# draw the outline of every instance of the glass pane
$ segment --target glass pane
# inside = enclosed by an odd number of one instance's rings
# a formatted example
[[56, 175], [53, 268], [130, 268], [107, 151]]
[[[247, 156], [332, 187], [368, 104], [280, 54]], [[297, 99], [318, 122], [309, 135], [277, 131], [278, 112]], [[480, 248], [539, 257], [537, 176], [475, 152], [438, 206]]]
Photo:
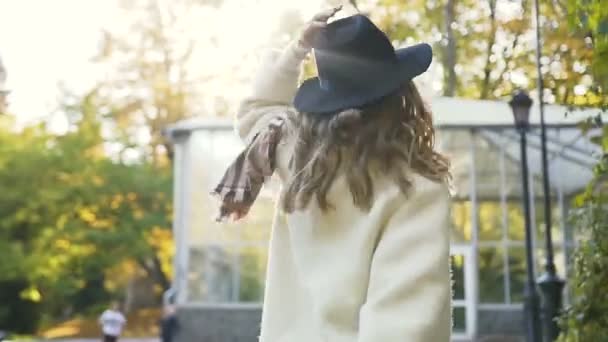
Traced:
[[276, 179], [265, 185], [256, 202], [246, 218], [237, 222], [216, 223], [215, 219], [219, 210], [219, 201], [208, 194], [222, 176], [226, 168], [231, 161], [242, 149], [242, 143], [232, 130], [226, 130], [208, 131], [200, 130], [194, 132], [190, 141], [192, 145], [192, 191], [189, 191], [191, 200], [190, 221], [191, 225], [188, 235], [188, 243], [192, 246], [203, 246], [209, 244], [260, 243], [268, 243], [274, 210], [274, 201], [278, 189]]
[[[545, 226], [544, 199], [540, 198], [535, 203], [535, 225], [537, 237], [537, 245], [544, 244]], [[552, 211], [551, 209], [552, 221], [552, 239], [555, 244], [562, 244], [564, 237], [561, 227], [561, 216], [555, 198], [552, 198], [551, 201]]]
[[264, 283], [268, 256], [266, 247], [249, 247], [241, 250], [239, 257], [240, 276], [239, 299], [240, 302], [259, 302], [263, 301]]
[[206, 170], [212, 174], [213, 185], [221, 179], [226, 168], [242, 150], [244, 146], [242, 142], [233, 130], [219, 130], [215, 131], [196, 131], [197, 134], [204, 134], [210, 136], [209, 154], [207, 158], [211, 159], [213, 167]]
[[518, 241], [524, 241], [525, 235], [523, 209], [522, 203], [518, 201], [511, 201], [506, 204], [507, 216], [507, 226], [508, 236], [509, 240]]
[[556, 267], [556, 271], [558, 275], [559, 276], [563, 279], [567, 276], [566, 269], [567, 256], [565, 252], [565, 249], [561, 246], [555, 246], [554, 249], [554, 262]]
[[566, 219], [560, 209], [559, 203], [557, 198], [552, 198], [552, 236], [554, 243], [559, 244], [563, 244], [566, 237], [564, 230], [565, 222], [561, 221]]
[[[209, 216], [203, 216], [202, 212], [192, 214], [193, 220], [193, 229], [190, 230], [188, 241], [190, 245], [218, 244], [245, 243], [267, 243], [270, 237], [270, 232], [272, 225], [275, 205], [274, 199], [259, 197], [248, 214], [244, 219], [237, 221], [229, 221], [218, 223]], [[212, 211], [216, 213], [219, 209]], [[216, 201], [214, 198], [210, 200]]]
[[234, 254], [230, 249], [217, 245], [206, 245], [208, 246], [190, 247], [188, 281], [188, 301], [223, 302], [230, 302], [235, 300], [234, 291], [236, 287], [235, 267], [236, 261]]
[[229, 243], [240, 240], [240, 232], [236, 225], [222, 225], [215, 222], [218, 211], [219, 201], [208, 194], [216, 186], [231, 158], [235, 157], [242, 145], [232, 130], [218, 131], [205, 131], [201, 130], [193, 132], [190, 139], [191, 149], [189, 157], [191, 162], [190, 169], [191, 179], [187, 180], [187, 187], [184, 191], [185, 201], [189, 209], [185, 218], [189, 224], [187, 236], [187, 244], [201, 248], [207, 244], [218, 244]]
[[197, 214], [193, 213], [193, 217], [196, 218], [196, 223], [189, 233], [188, 242], [191, 246], [202, 246], [210, 244], [212, 245], [217, 244], [229, 244], [240, 240], [240, 224], [232, 222], [220, 223], [216, 222], [209, 217], [201, 217]]
[[475, 166], [476, 188], [477, 196], [481, 201], [488, 200], [492, 201], [500, 198], [500, 169], [501, 165], [500, 158], [500, 142], [502, 138], [496, 132], [479, 131], [475, 136]]
[[246, 217], [242, 221], [238, 222], [242, 229], [241, 236], [241, 241], [248, 243], [267, 243], [270, 237], [270, 233], [273, 221], [275, 208], [275, 196], [274, 194], [266, 196], [259, 196], [255, 203]]
[[471, 145], [471, 136], [470, 131], [466, 129], [462, 130], [451, 129], [440, 131], [437, 136], [437, 145], [442, 152], [450, 159], [452, 170], [454, 193], [454, 197], [460, 199], [465, 198], [469, 198], [471, 186], [470, 185]]
[[439, 134], [437, 134], [437, 145], [441, 147], [441, 150], [449, 154], [453, 151], [469, 151], [471, 142], [471, 135], [470, 130], [465, 128], [466, 129], [457, 129], [441, 130]]
[[527, 275], [525, 247], [511, 247], [509, 250], [509, 277], [510, 293], [511, 303], [519, 303], [523, 302], [524, 296], [524, 291]]
[[[523, 203], [519, 201], [510, 201], [507, 205], [507, 212], [508, 234], [510, 240], [515, 241], [524, 241], [525, 235], [523, 208]], [[531, 219], [534, 219], [533, 225], [536, 229], [536, 245], [544, 244], [544, 231], [545, 223], [544, 216], [543, 201], [536, 200], [531, 206]], [[558, 209], [554, 204], [553, 213], [552, 232], [554, 242], [559, 243], [563, 240], [563, 235], [561, 231], [561, 223]]]
[[504, 292], [504, 253], [502, 248], [498, 247], [479, 247], [479, 291], [480, 301], [483, 303], [505, 303]]
[[532, 205], [532, 211], [533, 227], [535, 230], [536, 237], [536, 241], [537, 247], [544, 243], [545, 216], [544, 213], [544, 203], [542, 199], [536, 199]]
[[478, 207], [479, 213], [478, 212], [479, 228], [479, 239], [482, 241], [497, 241], [502, 240], [502, 210], [499, 202], [481, 202]]
[[462, 333], [466, 332], [466, 309], [463, 307], [454, 307], [453, 310], [453, 332]]
[[465, 259], [463, 255], [452, 255], [451, 258], [452, 271], [453, 293], [453, 300], [465, 300], [465, 277], [464, 275]]
[[[507, 197], [513, 199], [520, 199], [522, 195], [521, 163], [519, 135], [515, 130], [505, 130], [501, 133], [504, 139], [505, 157], [505, 181]], [[528, 168], [530, 175], [535, 176], [531, 184], [531, 191], [536, 194], [541, 193], [541, 187], [537, 175], [539, 168], [539, 149], [532, 147], [530, 141], [531, 135], [528, 134], [529, 141], [528, 148]]]
[[[563, 279], [566, 275], [566, 271], [565, 267], [566, 257], [564, 253], [564, 249], [562, 246], [554, 244], [553, 248], [554, 258], [554, 262], [556, 270], [558, 276]], [[544, 244], [536, 246], [536, 266], [536, 274], [539, 275], [543, 274], [545, 272], [546, 256], [546, 249]]]
[[471, 217], [471, 201], [457, 201], [452, 202], [451, 209], [451, 224], [452, 222], [451, 231], [451, 237], [453, 242], [466, 242], [470, 241], [471, 237], [472, 228]]
[[503, 163], [504, 171], [503, 169], [504, 177], [504, 195], [507, 199], [520, 200], [522, 192], [522, 187], [521, 168], [518, 142], [509, 141], [509, 145], [506, 145], [505, 156]]

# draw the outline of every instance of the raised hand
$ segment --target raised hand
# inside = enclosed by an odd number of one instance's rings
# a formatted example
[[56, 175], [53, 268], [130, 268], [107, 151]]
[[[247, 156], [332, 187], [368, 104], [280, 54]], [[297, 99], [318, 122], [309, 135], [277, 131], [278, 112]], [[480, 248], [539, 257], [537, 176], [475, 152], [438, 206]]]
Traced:
[[299, 45], [304, 48], [310, 49], [315, 39], [319, 32], [327, 26], [327, 21], [342, 9], [342, 5], [320, 12], [313, 17], [311, 21], [307, 24], [300, 35], [299, 41]]

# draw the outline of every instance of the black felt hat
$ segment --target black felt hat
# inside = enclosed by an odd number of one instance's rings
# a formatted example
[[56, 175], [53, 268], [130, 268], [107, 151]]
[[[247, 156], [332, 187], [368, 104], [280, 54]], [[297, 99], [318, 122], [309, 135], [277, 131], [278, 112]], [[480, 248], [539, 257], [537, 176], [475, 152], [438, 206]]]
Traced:
[[309, 113], [328, 114], [351, 108], [357, 108], [373, 102], [398, 90], [404, 83], [425, 72], [432, 61], [432, 49], [430, 45], [423, 43], [395, 50], [388, 38], [370, 19], [363, 15], [354, 15], [331, 23], [319, 34], [313, 45], [318, 75], [303, 82], [296, 93], [293, 106], [300, 112]]

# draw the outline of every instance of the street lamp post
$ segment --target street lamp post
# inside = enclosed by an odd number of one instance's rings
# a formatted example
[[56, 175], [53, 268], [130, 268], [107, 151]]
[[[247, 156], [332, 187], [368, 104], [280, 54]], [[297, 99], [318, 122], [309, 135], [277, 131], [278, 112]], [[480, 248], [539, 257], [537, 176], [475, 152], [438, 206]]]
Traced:
[[542, 55], [541, 44], [540, 13], [539, 0], [535, 0], [534, 5], [536, 45], [537, 85], [539, 96], [539, 104], [541, 135], [541, 150], [543, 181], [545, 226], [545, 272], [541, 275], [537, 281], [542, 294], [542, 318], [545, 341], [550, 342], [555, 340], [559, 334], [559, 328], [556, 321], [561, 308], [562, 291], [565, 283], [557, 276], [555, 266], [552, 239], [552, 234], [551, 197], [548, 164], [546, 133], [543, 96], [544, 86], [540, 60]]
[[509, 103], [512, 109], [515, 121], [515, 125], [520, 135], [521, 161], [522, 185], [522, 198], [524, 211], [525, 233], [525, 239], [527, 276], [525, 290], [525, 304], [524, 308], [526, 327], [526, 342], [540, 342], [542, 337], [540, 324], [538, 306], [539, 300], [536, 288], [534, 273], [534, 265], [532, 239], [528, 175], [527, 150], [527, 143], [526, 134], [529, 124], [529, 118], [532, 101], [530, 97], [523, 91], [519, 91], [513, 97]]

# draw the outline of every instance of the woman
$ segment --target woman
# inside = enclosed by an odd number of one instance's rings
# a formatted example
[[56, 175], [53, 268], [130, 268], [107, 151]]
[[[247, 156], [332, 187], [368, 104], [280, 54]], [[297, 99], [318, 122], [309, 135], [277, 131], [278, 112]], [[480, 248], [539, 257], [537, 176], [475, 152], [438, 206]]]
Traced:
[[[434, 130], [430, 111], [425, 106], [411, 79], [427, 70], [432, 58], [431, 46], [422, 44], [395, 51], [387, 37], [366, 16], [356, 15], [326, 24], [338, 8], [316, 16], [304, 30], [298, 42], [292, 43], [283, 52], [268, 57], [255, 82], [251, 96], [244, 101], [237, 116], [237, 130], [248, 146], [230, 167], [215, 192], [222, 200], [221, 217], [243, 218], [255, 199], [265, 178], [276, 172], [283, 184], [271, 237], [261, 336], [261, 342], [404, 342], [446, 342], [450, 340], [451, 320], [448, 220], [448, 160], [433, 149]], [[297, 86], [301, 62], [312, 48], [319, 75]]]

